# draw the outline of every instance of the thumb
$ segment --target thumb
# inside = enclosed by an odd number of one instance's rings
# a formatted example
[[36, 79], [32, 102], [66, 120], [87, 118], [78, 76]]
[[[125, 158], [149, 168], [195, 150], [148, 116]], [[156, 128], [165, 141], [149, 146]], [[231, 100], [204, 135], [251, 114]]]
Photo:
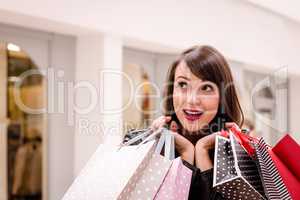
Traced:
[[172, 118], [170, 117], [172, 116], [165, 116], [164, 121], [165, 119], [165, 123], [166, 123], [170, 122]]

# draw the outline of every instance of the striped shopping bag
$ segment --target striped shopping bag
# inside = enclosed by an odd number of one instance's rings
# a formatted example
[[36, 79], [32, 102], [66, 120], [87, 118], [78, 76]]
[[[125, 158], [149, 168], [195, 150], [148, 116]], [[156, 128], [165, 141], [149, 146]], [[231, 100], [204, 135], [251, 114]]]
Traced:
[[288, 191], [286, 186], [283, 181], [269, 153], [270, 149], [268, 145], [265, 142], [263, 138], [261, 138], [257, 144], [254, 144], [259, 172], [261, 176], [265, 192], [266, 195], [269, 200], [287, 200], [292, 199]]

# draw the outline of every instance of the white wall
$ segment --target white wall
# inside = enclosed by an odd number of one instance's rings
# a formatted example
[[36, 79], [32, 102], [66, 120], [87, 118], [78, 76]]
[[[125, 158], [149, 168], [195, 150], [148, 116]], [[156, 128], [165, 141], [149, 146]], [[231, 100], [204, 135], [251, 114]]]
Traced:
[[[121, 39], [117, 37], [98, 34], [93, 35], [82, 35], [77, 38], [76, 57], [76, 78], [74, 84], [78, 86], [87, 83], [91, 89], [84, 87], [80, 89], [76, 89], [76, 101], [74, 105], [81, 110], [81, 108], [91, 108], [85, 112], [81, 112], [73, 113], [76, 120], [74, 124], [76, 126], [75, 130], [74, 163], [74, 176], [78, 175], [84, 165], [98, 146], [100, 144], [106, 141], [114, 143], [119, 143], [122, 135], [122, 111], [114, 114], [103, 114], [104, 110], [108, 110], [121, 108], [122, 104], [122, 77], [117, 73], [122, 72], [123, 59], [122, 58], [122, 51], [123, 47]], [[92, 94], [91, 90], [95, 92], [96, 104], [92, 107]], [[102, 70], [109, 70], [113, 72], [106, 73], [105, 76], [101, 76]]]
[[[103, 64], [102, 60], [103, 60], [102, 36], [100, 35], [96, 35], [90, 36], [82, 36], [79, 38], [77, 38], [76, 55], [76, 67], [74, 70], [76, 74], [74, 81], [74, 85], [81, 81], [87, 81], [94, 86], [99, 92], [99, 78], [100, 68]], [[101, 132], [94, 132], [90, 133], [81, 128], [82, 120], [89, 120], [89, 124], [99, 124], [101, 121], [101, 116], [99, 112], [99, 106], [97, 103], [97, 109], [92, 112], [85, 115], [80, 115], [75, 113], [73, 109], [72, 113], [72, 118], [70, 118], [72, 126], [75, 126], [74, 151], [75, 156], [73, 164], [74, 168], [73, 173], [74, 177], [78, 174], [91, 154], [95, 151], [96, 148], [101, 142], [102, 137]], [[90, 94], [86, 88], [77, 91], [75, 96], [76, 100], [75, 104], [79, 107], [87, 107], [89, 103], [91, 98]], [[72, 121], [76, 119], [76, 122]], [[73, 107], [71, 105], [71, 110]]]
[[300, 2], [296, 0], [277, 1], [267, 0], [246, 0], [248, 1], [259, 6], [261, 6], [265, 8], [266, 9], [274, 11], [280, 13], [280, 14], [293, 20], [300, 20], [300, 14], [299, 12]]
[[[54, 101], [55, 109], [55, 113], [48, 115], [49, 119], [48, 120], [48, 166], [46, 166], [48, 169], [48, 200], [55, 200], [60, 199], [67, 189], [73, 179], [74, 139], [75, 127], [68, 125], [68, 99], [67, 86], [68, 82], [73, 81], [75, 76], [75, 61], [76, 41], [75, 37], [54, 34], [50, 44], [50, 66], [54, 69], [55, 73], [54, 100], [51, 95], [47, 98], [51, 101]], [[58, 82], [64, 83], [64, 94], [58, 94]], [[62, 113], [58, 113], [58, 104], [64, 105], [64, 109]], [[58, 77], [58, 70], [62, 70], [64, 72], [63, 77]]]
[[[55, 21], [102, 32], [117, 34], [123, 37], [126, 45], [142, 47], [148, 49], [167, 46], [171, 47], [175, 50], [185, 48], [196, 43], [202, 43], [214, 45], [223, 52], [229, 58], [247, 63], [253, 63], [259, 66], [274, 67], [285, 65], [290, 65], [292, 70], [300, 71], [293, 63], [296, 61], [297, 56], [293, 54], [283, 54], [281, 49], [285, 49], [290, 52], [299, 52], [299, 45], [292, 42], [296, 36], [300, 34], [299, 25], [288, 21], [280, 16], [254, 6], [244, 1], [222, 0], [205, 1], [193, 0], [188, 3], [184, 2], [174, 2], [170, 0], [164, 1], [140, 1], [120, 2], [115, 0], [111, 1], [94, 1], [87, 4], [83, 1], [74, 1], [68, 0], [60, 1], [56, 0], [44, 2], [34, 0], [29, 2], [24, 5], [20, 5], [17, 0], [5, 1], [0, 3], [0, 9], [26, 15], [21, 18], [11, 13], [4, 13], [0, 20], [4, 20], [8, 23], [17, 23], [21, 24], [21, 19], [25, 20], [27, 15], [45, 19], [51, 21], [51, 26], [41, 26], [38, 22], [36, 28], [54, 29], [53, 21]], [[36, 26], [33, 24], [26, 24], [29, 26]], [[63, 31], [61, 25], [58, 30]]]
[[299, 89], [300, 85], [300, 76], [294, 75], [290, 75], [289, 78], [289, 87], [288, 104], [289, 102], [288, 110], [289, 108], [288, 123], [289, 131], [298, 141], [299, 144], [300, 142], [300, 125], [299, 121], [300, 101]]

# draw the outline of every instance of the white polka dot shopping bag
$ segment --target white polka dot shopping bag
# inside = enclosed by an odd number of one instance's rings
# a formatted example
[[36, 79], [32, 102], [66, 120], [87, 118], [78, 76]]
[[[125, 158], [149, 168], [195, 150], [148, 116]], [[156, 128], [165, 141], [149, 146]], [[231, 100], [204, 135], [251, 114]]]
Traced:
[[[128, 187], [128, 189], [123, 191], [123, 192], [119, 197], [119, 199], [138, 200], [187, 200], [188, 198], [192, 175], [192, 171], [183, 164], [180, 157], [174, 159], [175, 155], [174, 138], [169, 130], [165, 129], [164, 130], [156, 148], [156, 154], [155, 152], [144, 170], [140, 171], [142, 173], [131, 183], [135, 183], [135, 186]], [[165, 141], [164, 157], [158, 153], [162, 151], [162, 141]]]
[[[129, 146], [116, 147], [101, 145], [94, 154], [80, 173], [66, 193], [63, 198], [63, 200], [115, 200], [136, 200], [153, 199], [158, 191], [164, 180], [172, 164], [172, 158], [174, 158], [174, 136], [165, 131], [161, 131], [160, 136], [158, 141], [152, 137], [147, 137], [142, 144]], [[126, 143], [129, 144], [140, 138], [145, 138], [142, 135], [137, 138], [131, 139], [133, 140]], [[164, 150], [164, 156], [159, 155], [163, 148]]]
[[245, 149], [239, 144], [234, 134], [230, 133], [229, 139], [218, 135], [216, 138], [215, 148], [214, 167], [213, 186], [225, 199], [236, 200], [241, 200], [246, 199], [250, 200], [261, 199], [266, 199], [264, 192], [262, 182], [258, 170], [256, 163], [249, 155]]
[[170, 169], [166, 177], [154, 199], [157, 200], [188, 200], [191, 181], [192, 175], [192, 171], [184, 165], [183, 165], [182, 161], [180, 157], [179, 157], [174, 160]]

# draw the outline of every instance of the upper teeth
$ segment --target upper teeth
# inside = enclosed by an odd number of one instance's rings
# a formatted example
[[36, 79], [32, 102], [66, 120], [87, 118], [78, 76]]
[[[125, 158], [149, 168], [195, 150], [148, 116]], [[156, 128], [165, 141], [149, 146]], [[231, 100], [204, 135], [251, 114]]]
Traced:
[[186, 113], [191, 114], [201, 114], [203, 112], [199, 111], [186, 111]]

